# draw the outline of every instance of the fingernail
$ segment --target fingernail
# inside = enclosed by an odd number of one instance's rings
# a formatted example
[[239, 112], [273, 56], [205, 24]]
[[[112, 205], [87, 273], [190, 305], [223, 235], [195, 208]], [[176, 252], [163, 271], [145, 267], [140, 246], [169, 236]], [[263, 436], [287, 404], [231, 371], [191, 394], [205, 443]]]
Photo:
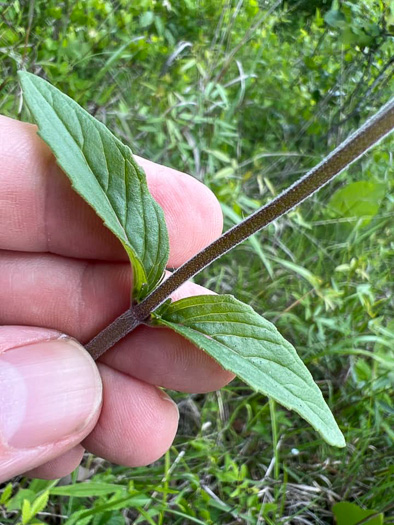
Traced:
[[160, 396], [163, 400], [171, 403], [176, 409], [178, 416], [178, 421], [180, 416], [178, 407], [176, 403], [164, 390], [160, 389], [158, 391]]
[[0, 355], [0, 440], [15, 448], [29, 448], [56, 442], [84, 429], [96, 413], [101, 403], [101, 380], [96, 366], [86, 350], [74, 340], [63, 338], [29, 345], [8, 350]]

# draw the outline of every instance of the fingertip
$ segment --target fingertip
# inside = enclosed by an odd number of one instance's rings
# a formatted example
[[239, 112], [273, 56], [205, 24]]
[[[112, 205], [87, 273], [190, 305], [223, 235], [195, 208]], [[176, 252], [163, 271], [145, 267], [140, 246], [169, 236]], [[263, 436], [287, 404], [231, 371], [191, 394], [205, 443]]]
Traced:
[[48, 480], [62, 478], [68, 475], [78, 467], [83, 457], [84, 449], [81, 445], [77, 445], [70, 450], [48, 462], [23, 474], [24, 476]]
[[[101, 406], [102, 392], [101, 380], [96, 365], [83, 347], [75, 341], [60, 335], [55, 339], [55, 332], [42, 329], [36, 328], [10, 326], [0, 328], [0, 482], [49, 462], [71, 450], [92, 430], [98, 418]], [[76, 455], [71, 466], [75, 465]]]
[[147, 465], [159, 459], [171, 446], [177, 431], [179, 416], [178, 410], [174, 402], [160, 389], [101, 364], [99, 366], [104, 385], [104, 399], [102, 412], [97, 425], [91, 434], [84, 440], [83, 445], [90, 451], [114, 463], [132, 467]]

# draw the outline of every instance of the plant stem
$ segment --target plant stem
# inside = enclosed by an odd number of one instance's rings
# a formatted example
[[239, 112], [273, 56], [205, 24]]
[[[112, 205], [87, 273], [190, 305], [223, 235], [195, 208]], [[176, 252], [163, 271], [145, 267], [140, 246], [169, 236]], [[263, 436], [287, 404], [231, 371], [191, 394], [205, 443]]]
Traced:
[[96, 336], [85, 346], [88, 351], [94, 360], [96, 360], [117, 342], [143, 322], [134, 316], [134, 309], [130, 308], [117, 318]]
[[271, 398], [269, 398], [269, 406], [271, 423], [272, 441], [273, 446], [274, 466], [274, 480], [277, 481], [279, 480], [280, 471], [279, 456], [279, 446], [278, 431], [278, 427], [276, 413], [276, 402]]
[[308, 198], [351, 164], [394, 129], [394, 98], [385, 105], [360, 128], [341, 144], [322, 161], [305, 175], [266, 205], [226, 232], [219, 238], [180, 267], [166, 280], [161, 283], [156, 289], [139, 304], [125, 312], [89, 342], [86, 347], [95, 360], [117, 342], [145, 321], [155, 309], [159, 307], [170, 295], [184, 283], [228, 251]]

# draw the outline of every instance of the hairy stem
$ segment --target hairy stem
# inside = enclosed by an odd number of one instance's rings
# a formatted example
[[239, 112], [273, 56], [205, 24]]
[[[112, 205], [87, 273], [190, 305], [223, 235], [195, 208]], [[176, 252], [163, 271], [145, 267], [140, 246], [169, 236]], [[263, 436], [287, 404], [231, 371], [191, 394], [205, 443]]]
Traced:
[[159, 307], [170, 295], [184, 283], [228, 251], [308, 198], [351, 164], [394, 129], [394, 99], [391, 99], [377, 114], [372, 117], [360, 128], [341, 144], [321, 162], [295, 183], [266, 205], [226, 232], [219, 238], [180, 267], [139, 304], [125, 312], [89, 342], [86, 347], [92, 356], [96, 359], [117, 342], [145, 321], [155, 309]]
[[134, 309], [130, 308], [122, 314], [104, 329], [87, 344], [86, 348], [95, 361], [107, 350], [142, 323], [142, 321], [136, 318], [134, 313]]

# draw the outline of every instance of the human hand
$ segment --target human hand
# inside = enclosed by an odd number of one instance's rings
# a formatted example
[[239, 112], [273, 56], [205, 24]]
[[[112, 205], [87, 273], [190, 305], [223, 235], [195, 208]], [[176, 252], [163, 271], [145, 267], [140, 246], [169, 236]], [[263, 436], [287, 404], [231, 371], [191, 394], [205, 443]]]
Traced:
[[[121, 245], [92, 210], [72, 189], [68, 180], [57, 165], [49, 149], [37, 135], [35, 126], [0, 116], [0, 482], [21, 473], [49, 479], [65, 476], [79, 464], [85, 447], [93, 453], [113, 462], [129, 466], [145, 465], [159, 458], [170, 446], [176, 433], [178, 418], [177, 407], [158, 386], [186, 392], [205, 392], [220, 388], [234, 377], [210, 358], [176, 333], [166, 329], [141, 326], [105, 354], [96, 365], [82, 346], [129, 306], [131, 283], [130, 265]], [[147, 174], [149, 189], [164, 211], [170, 239], [169, 267], [177, 267], [221, 234], [222, 217], [219, 205], [211, 191], [190, 176], [139, 158]], [[176, 299], [210, 291], [188, 282], [176, 292]]]

